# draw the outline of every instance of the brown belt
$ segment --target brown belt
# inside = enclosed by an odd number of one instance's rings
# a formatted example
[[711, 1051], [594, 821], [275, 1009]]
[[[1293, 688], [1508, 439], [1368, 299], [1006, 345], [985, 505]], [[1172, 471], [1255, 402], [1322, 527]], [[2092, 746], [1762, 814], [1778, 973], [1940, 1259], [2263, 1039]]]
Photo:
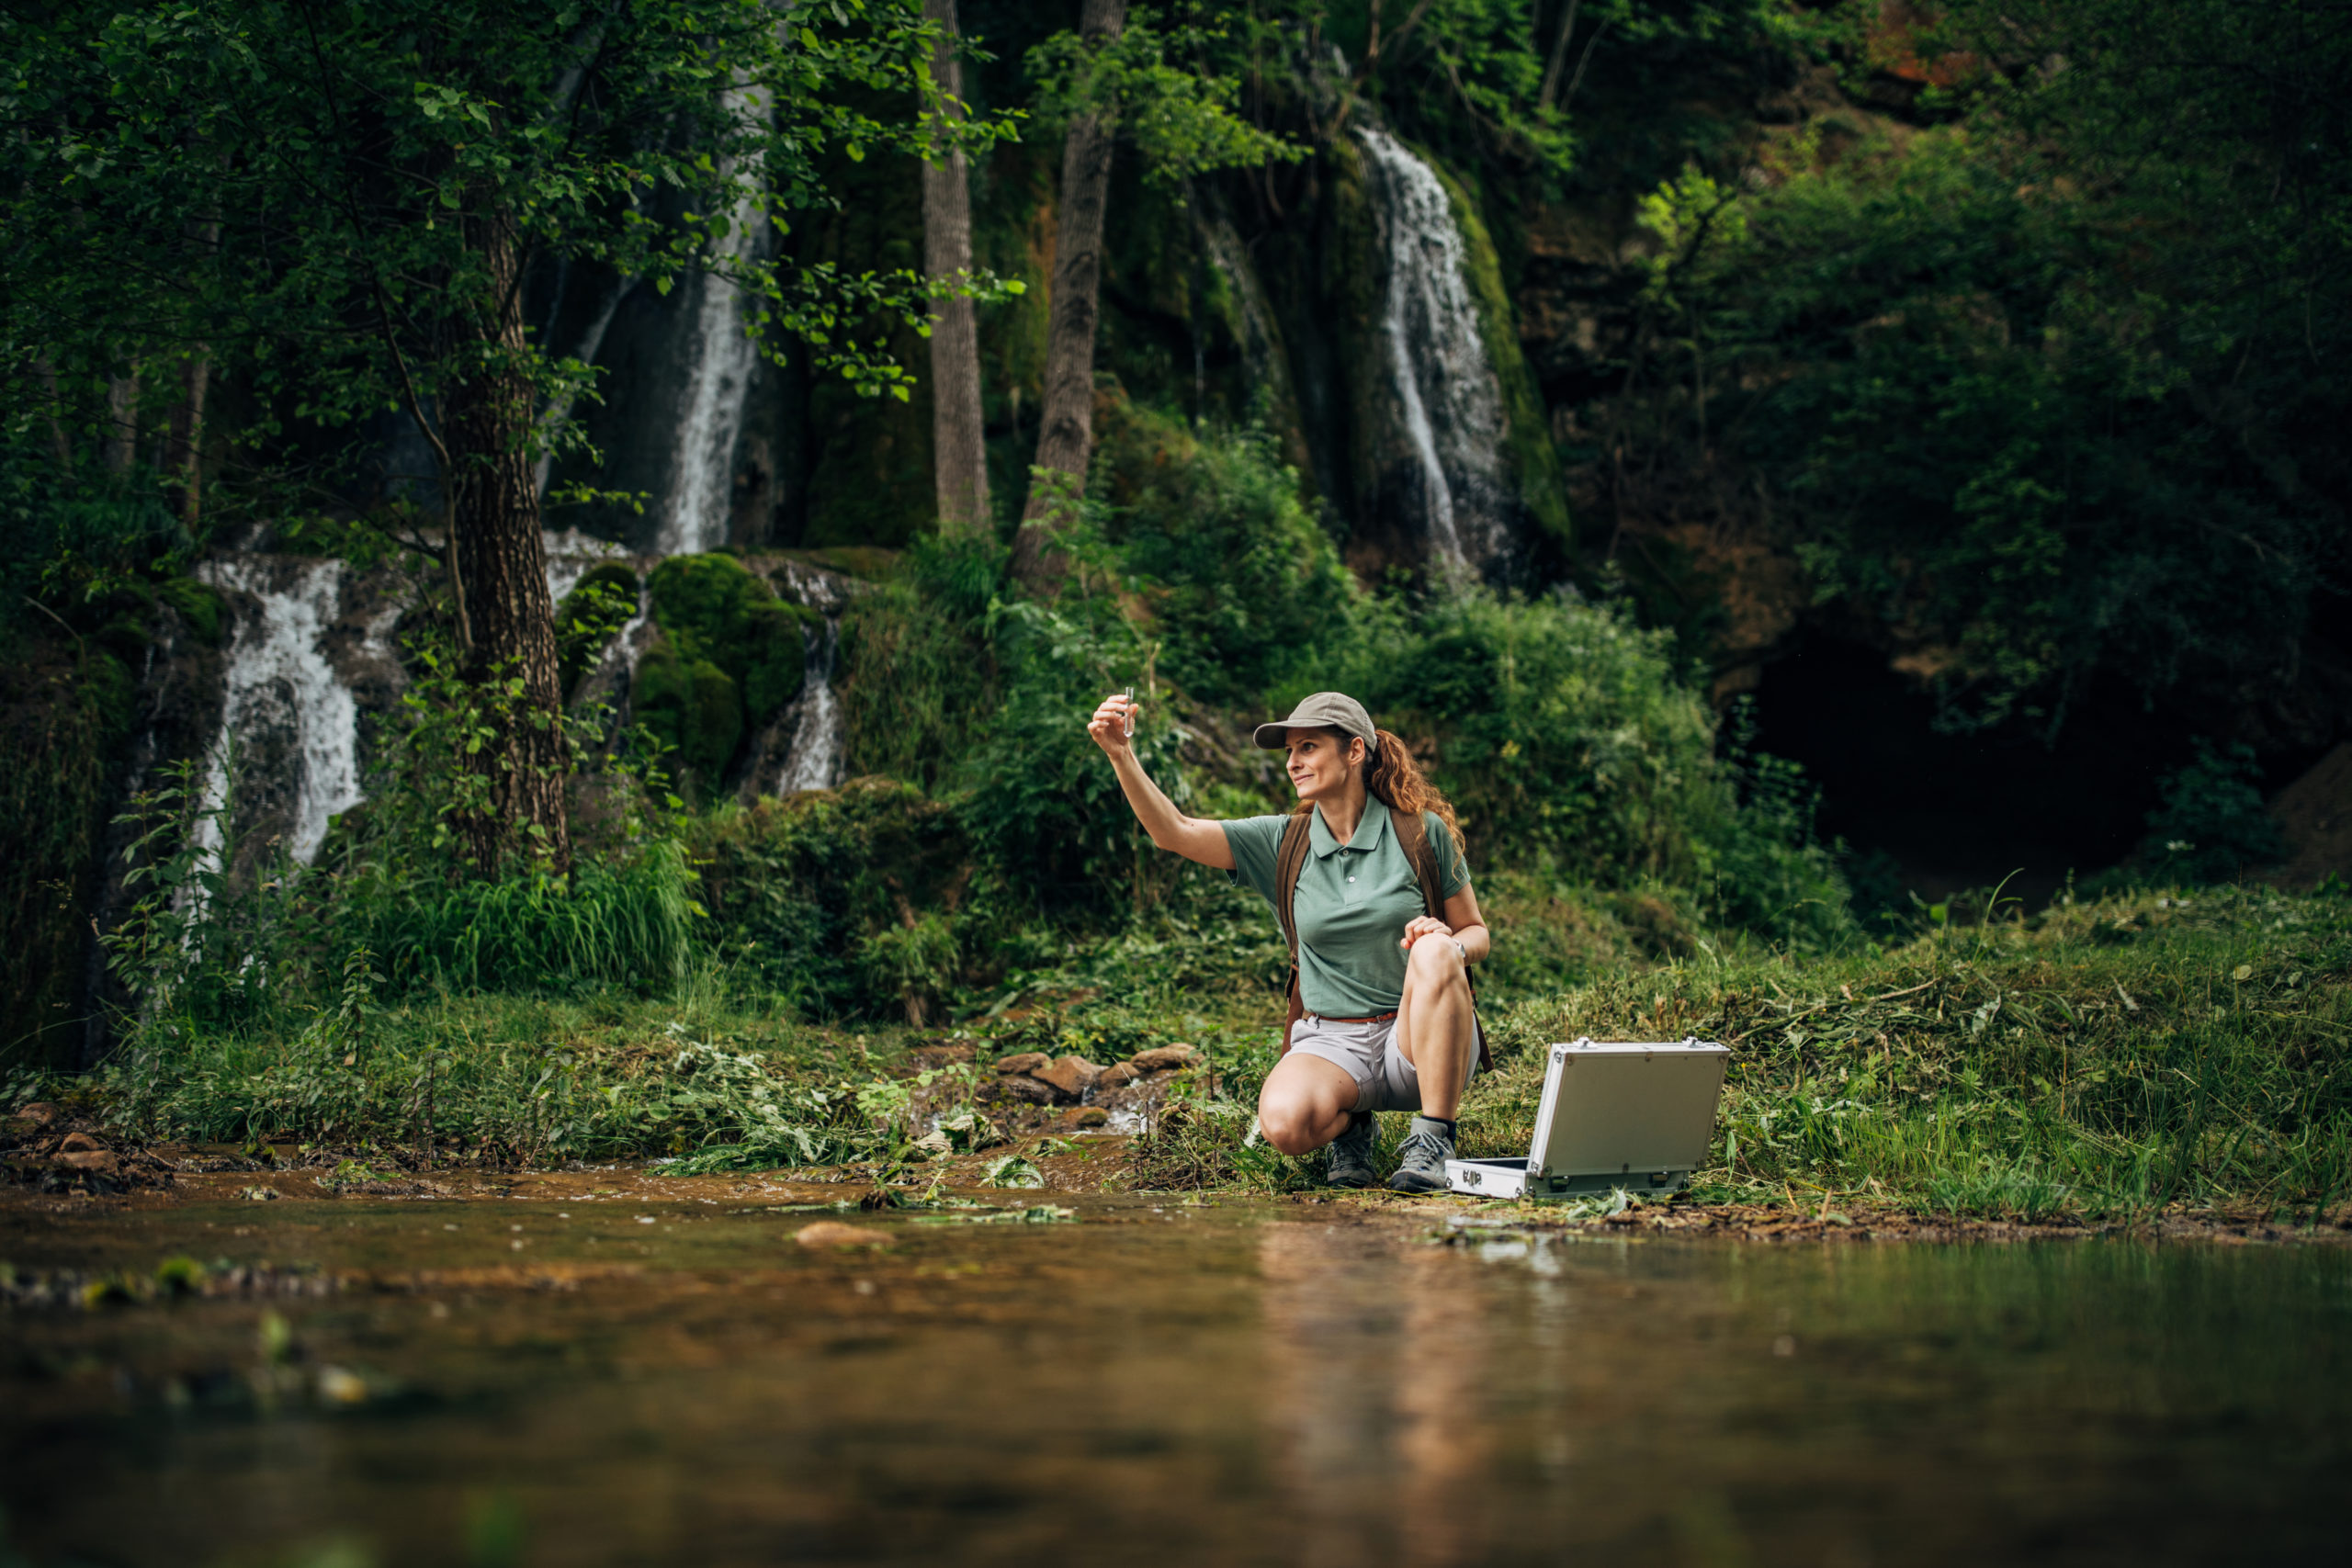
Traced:
[[1310, 1013], [1302, 1015], [1317, 1021], [1328, 1021], [1353, 1023], [1381, 1021], [1398, 1017], [1397, 1010], [1391, 1010], [1385, 1012], [1362, 1017], [1339, 1017]]

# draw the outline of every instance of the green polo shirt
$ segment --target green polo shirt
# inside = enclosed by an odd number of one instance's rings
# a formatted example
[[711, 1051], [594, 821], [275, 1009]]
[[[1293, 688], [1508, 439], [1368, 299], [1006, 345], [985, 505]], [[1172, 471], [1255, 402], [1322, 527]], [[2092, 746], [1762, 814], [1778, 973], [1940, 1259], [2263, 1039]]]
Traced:
[[[1318, 809], [1311, 813], [1309, 857], [1302, 867], [1294, 905], [1298, 932], [1301, 998], [1306, 1011], [1340, 1017], [1365, 1017], [1392, 1010], [1399, 1005], [1408, 953], [1399, 944], [1405, 924], [1425, 913], [1419, 880], [1394, 832], [1385, 804], [1371, 797], [1350, 843], [1339, 844]], [[1272, 902], [1275, 895], [1276, 860], [1288, 816], [1270, 816], [1225, 821], [1222, 826], [1236, 861], [1235, 877]], [[1423, 813], [1424, 826], [1437, 859], [1442, 895], [1449, 899], [1469, 884], [1469, 875], [1451, 834], [1434, 813]]]

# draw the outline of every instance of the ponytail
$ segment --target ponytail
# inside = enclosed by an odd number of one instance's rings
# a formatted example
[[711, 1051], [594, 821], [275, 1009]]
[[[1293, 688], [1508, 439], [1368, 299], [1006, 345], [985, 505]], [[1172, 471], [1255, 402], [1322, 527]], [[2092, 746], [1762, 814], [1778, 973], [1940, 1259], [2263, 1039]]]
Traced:
[[[1391, 731], [1376, 728], [1377, 744], [1366, 760], [1364, 776], [1367, 792], [1394, 812], [1435, 813], [1453, 839], [1457, 853], [1466, 854], [1466, 844], [1453, 807], [1421, 771], [1404, 740]], [[1351, 738], [1334, 728], [1328, 732], [1342, 742]], [[1311, 807], [1303, 802], [1297, 810], [1306, 811]]]

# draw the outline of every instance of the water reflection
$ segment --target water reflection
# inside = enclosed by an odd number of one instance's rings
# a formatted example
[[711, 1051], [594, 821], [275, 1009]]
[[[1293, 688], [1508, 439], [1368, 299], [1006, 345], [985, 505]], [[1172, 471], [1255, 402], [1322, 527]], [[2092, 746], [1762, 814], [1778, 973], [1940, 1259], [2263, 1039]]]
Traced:
[[1127, 1200], [1055, 1227], [890, 1226], [891, 1249], [831, 1255], [790, 1243], [791, 1218], [680, 1204], [560, 1221], [525, 1203], [302, 1205], [66, 1222], [5, 1239], [19, 1262], [83, 1266], [220, 1251], [366, 1271], [366, 1287], [322, 1298], [201, 1301], [92, 1313], [0, 1309], [0, 1504], [30, 1562], [277, 1562], [332, 1537], [378, 1564], [458, 1560], [489, 1504], [527, 1562], [1278, 1562], [1317, 1565], [1969, 1563], [2026, 1556], [2175, 1562], [2312, 1553], [2334, 1540], [2333, 1488], [2352, 1427], [2352, 1258], [2342, 1252], [2084, 1245], [2013, 1248], [1675, 1247], [1488, 1234], [1433, 1244], [1423, 1220], [1325, 1221], [1291, 1210], [1202, 1211]]
[[1285, 1505], [1310, 1568], [1393, 1560], [1437, 1567], [1482, 1560], [1481, 1513], [1474, 1505], [1492, 1429], [1478, 1404], [1489, 1371], [1487, 1322], [1456, 1259], [1426, 1246], [1397, 1251], [1393, 1238], [1363, 1228], [1280, 1224], [1264, 1228], [1259, 1245], [1269, 1376], [1263, 1409], [1277, 1439]]

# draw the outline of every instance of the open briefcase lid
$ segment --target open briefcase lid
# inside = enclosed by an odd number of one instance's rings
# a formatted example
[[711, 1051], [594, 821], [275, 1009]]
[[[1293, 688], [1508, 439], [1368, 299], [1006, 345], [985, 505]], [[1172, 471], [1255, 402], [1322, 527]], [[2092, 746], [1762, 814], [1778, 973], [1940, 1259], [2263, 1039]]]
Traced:
[[1582, 1038], [1549, 1047], [1544, 1088], [1527, 1163], [1528, 1186], [1555, 1178], [1581, 1187], [1596, 1177], [1649, 1185], [1687, 1175], [1705, 1163], [1730, 1052], [1721, 1044], [1687, 1039], [1678, 1043], [1598, 1042]]

